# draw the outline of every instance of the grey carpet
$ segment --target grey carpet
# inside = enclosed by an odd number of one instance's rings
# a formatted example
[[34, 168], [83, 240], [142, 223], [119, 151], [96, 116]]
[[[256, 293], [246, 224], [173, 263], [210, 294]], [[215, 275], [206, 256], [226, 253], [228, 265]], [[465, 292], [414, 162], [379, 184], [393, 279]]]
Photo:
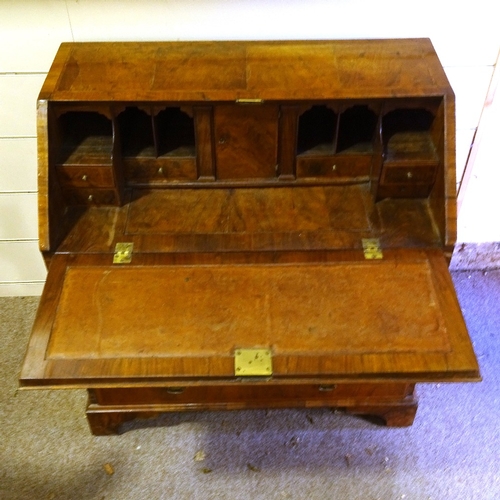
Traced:
[[17, 378], [37, 304], [37, 298], [0, 298], [0, 371], [2, 383], [0, 389], [0, 494], [1, 500], [28, 499], [232, 499], [407, 499], [424, 500], [500, 499], [500, 347], [498, 326], [500, 322], [500, 271], [483, 272], [455, 272], [454, 277], [459, 297], [481, 367], [483, 382], [475, 384], [429, 384], [419, 386], [420, 405], [414, 426], [403, 429], [386, 429], [357, 418], [325, 410], [282, 410], [173, 414], [145, 423], [130, 423], [128, 432], [116, 437], [92, 437], [84, 416], [86, 397], [85, 391], [17, 391]]

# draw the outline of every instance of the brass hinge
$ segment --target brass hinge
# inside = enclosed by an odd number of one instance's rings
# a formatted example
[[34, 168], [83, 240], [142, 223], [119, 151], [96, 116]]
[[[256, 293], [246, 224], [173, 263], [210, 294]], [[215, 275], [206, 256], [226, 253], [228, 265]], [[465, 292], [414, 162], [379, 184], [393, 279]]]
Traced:
[[123, 264], [130, 263], [132, 259], [133, 243], [125, 243], [121, 242], [116, 244], [115, 248], [115, 252], [113, 258], [113, 264]]
[[240, 99], [236, 99], [236, 103], [239, 104], [263, 104], [263, 99], [257, 98], [238, 98]]
[[272, 354], [270, 349], [260, 349], [256, 348], [244, 349], [240, 348], [235, 350], [235, 375], [243, 377], [268, 377], [272, 376]]
[[383, 253], [381, 248], [379, 238], [371, 238], [369, 239], [362, 239], [362, 243], [364, 254], [365, 259], [383, 259]]

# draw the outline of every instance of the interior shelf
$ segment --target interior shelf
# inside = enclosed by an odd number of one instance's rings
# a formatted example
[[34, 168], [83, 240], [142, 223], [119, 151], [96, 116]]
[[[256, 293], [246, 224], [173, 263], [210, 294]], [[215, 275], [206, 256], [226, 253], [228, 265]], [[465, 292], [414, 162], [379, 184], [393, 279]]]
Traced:
[[155, 119], [157, 136], [158, 152], [158, 156], [193, 157], [196, 155], [195, 148], [195, 138], [194, 123], [193, 119], [179, 108], [168, 108], [159, 112]]
[[118, 117], [118, 124], [122, 146], [122, 153], [125, 158], [138, 158], [181, 157], [195, 157], [195, 142], [194, 123], [192, 118], [178, 108], [170, 107], [159, 112], [156, 116], [137, 107], [128, 107]]
[[414, 160], [438, 160], [438, 156], [432, 135], [432, 127], [434, 120], [434, 116], [429, 110], [418, 108], [416, 109], [397, 109], [384, 116], [382, 122], [382, 132], [385, 161]]
[[85, 165], [89, 164], [110, 165], [112, 161], [113, 139], [112, 121], [97, 112], [83, 112], [69, 111], [58, 118], [59, 146], [57, 154], [57, 164], [62, 165]]
[[120, 137], [122, 148], [122, 153], [125, 158], [130, 157], [143, 157], [152, 158], [156, 157], [156, 153], [154, 141], [152, 118], [147, 112], [136, 107], [127, 107], [118, 117], [117, 121], [120, 133]]
[[340, 115], [339, 122], [339, 126], [336, 149], [336, 153], [349, 154], [356, 154], [365, 153], [369, 154], [373, 152], [373, 145], [378, 118], [375, 112], [365, 105], [357, 105], [347, 109]]
[[335, 154], [335, 138], [338, 116], [333, 110], [324, 105], [314, 106], [305, 112], [299, 117], [299, 121], [297, 143], [297, 154], [314, 155]]
[[412, 160], [438, 160], [437, 152], [429, 132], [425, 131], [407, 131], [394, 134], [387, 143], [385, 161]]

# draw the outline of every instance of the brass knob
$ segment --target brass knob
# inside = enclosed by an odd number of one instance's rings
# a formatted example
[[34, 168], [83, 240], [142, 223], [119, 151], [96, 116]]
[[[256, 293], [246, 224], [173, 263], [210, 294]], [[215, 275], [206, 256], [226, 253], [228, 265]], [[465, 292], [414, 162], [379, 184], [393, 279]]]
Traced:
[[93, 195], [89, 195], [88, 197], [88, 201], [91, 202], [92, 202], [94, 198]]
[[337, 168], [335, 164], [332, 166], [332, 171], [336, 171]]
[[410, 179], [413, 177], [413, 173], [410, 171], [408, 172], [407, 173], [407, 178]]
[[159, 167], [158, 172], [157, 170], [158, 175], [163, 175], [163, 168], [161, 167]]
[[81, 179], [83, 180], [81, 181], [86, 181], [88, 180], [88, 176], [85, 174], [84, 174]]

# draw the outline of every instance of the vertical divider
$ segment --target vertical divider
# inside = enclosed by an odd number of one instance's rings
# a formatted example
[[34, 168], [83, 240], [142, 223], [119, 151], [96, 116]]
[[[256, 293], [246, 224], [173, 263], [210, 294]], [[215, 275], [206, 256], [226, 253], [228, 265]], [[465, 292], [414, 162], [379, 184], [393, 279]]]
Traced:
[[376, 197], [381, 174], [382, 172], [382, 167], [384, 159], [383, 146], [383, 138], [382, 121], [384, 108], [383, 104], [378, 111], [378, 119], [374, 141], [373, 156], [370, 179], [371, 185], [371, 192], [374, 197]]
[[125, 182], [124, 179], [121, 145], [121, 139], [117, 117], [111, 109], [112, 137], [112, 166], [113, 176], [117, 201], [120, 207], [123, 203]]
[[213, 110], [212, 106], [195, 106], [193, 110], [195, 126], [195, 135], [198, 179], [206, 181], [215, 181], [216, 177], [214, 154], [214, 148], [213, 139], [214, 135], [213, 124]]
[[155, 154], [156, 159], [160, 156], [160, 148], [158, 135], [157, 124], [157, 112], [159, 112], [159, 110], [153, 107], [152, 107], [150, 112], [151, 114], [152, 126], [153, 142]]
[[334, 129], [333, 148], [333, 154], [336, 154], [338, 151], [338, 141], [340, 126], [340, 122], [342, 114], [344, 110], [341, 105], [341, 107], [337, 108], [336, 122], [335, 131]]
[[278, 176], [279, 180], [295, 180], [296, 176], [296, 159], [297, 143], [298, 121], [298, 106], [281, 106], [280, 111], [278, 143]]

